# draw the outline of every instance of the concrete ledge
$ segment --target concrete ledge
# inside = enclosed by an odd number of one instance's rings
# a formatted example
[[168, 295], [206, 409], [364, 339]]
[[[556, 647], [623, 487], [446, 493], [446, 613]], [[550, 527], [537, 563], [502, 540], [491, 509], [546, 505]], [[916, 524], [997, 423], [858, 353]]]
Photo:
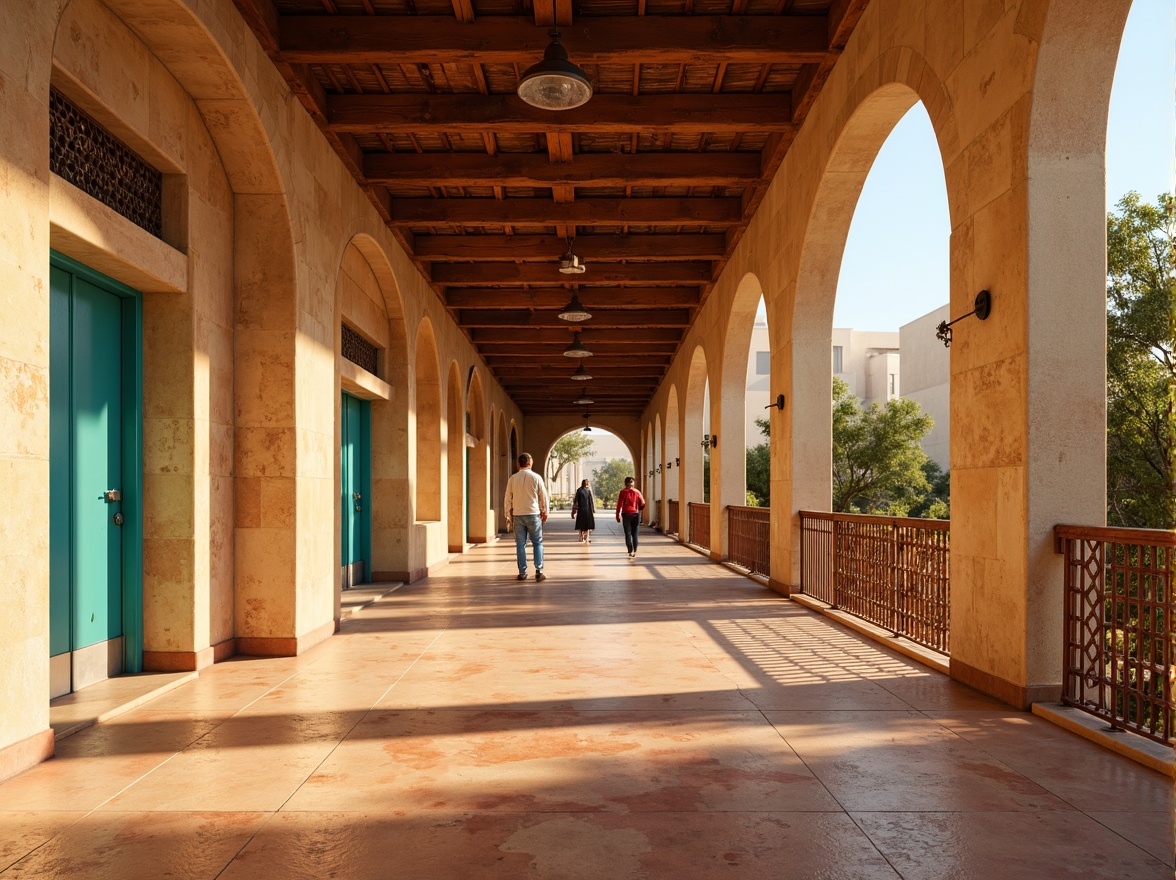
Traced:
[[1135, 734], [1125, 731], [1112, 733], [1104, 720], [1075, 708], [1058, 703], [1034, 703], [1031, 708], [1034, 714], [1166, 776], [1176, 777], [1176, 769], [1173, 765], [1173, 749]]
[[381, 598], [397, 590], [404, 585], [401, 581], [397, 583], [379, 583], [367, 584], [344, 591], [341, 596], [340, 620], [345, 620], [357, 612], [369, 606]]
[[55, 751], [55, 738], [53, 729], [47, 729], [38, 733], [0, 749], [0, 782], [15, 776], [53, 756]]
[[110, 679], [50, 701], [50, 724], [54, 738], [60, 740], [96, 724], [108, 720], [133, 709], [199, 676], [197, 671], [125, 675]]
[[804, 594], [794, 593], [789, 598], [793, 601], [885, 646], [907, 657], [930, 667], [946, 675], [951, 675], [950, 658], [903, 638], [892, 635], [889, 631], [842, 611], [833, 608], [818, 600]]

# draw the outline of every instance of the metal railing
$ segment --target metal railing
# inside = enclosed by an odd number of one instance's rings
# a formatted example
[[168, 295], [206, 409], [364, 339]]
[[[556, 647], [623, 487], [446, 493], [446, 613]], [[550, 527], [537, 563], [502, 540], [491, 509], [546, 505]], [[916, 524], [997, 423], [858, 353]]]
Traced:
[[1172, 743], [1174, 726], [1172, 629], [1176, 603], [1172, 594], [1176, 533], [1159, 530], [1106, 528], [1059, 525], [1054, 528], [1058, 552], [1065, 554], [1065, 609], [1063, 702], [1107, 721], [1113, 728], [1125, 729], [1162, 743]]
[[752, 572], [766, 577], [770, 575], [770, 508], [757, 508], [741, 506], [727, 506], [728, 524], [728, 561]]
[[679, 502], [676, 500], [667, 499], [666, 503], [667, 509], [665, 528], [664, 533], [668, 535], [679, 535]]
[[689, 523], [688, 542], [694, 545], [709, 550], [711, 545], [710, 536], [710, 507], [709, 503], [688, 502], [688, 517]]
[[950, 521], [806, 511], [801, 511], [801, 591], [924, 646], [943, 653], [949, 653], [950, 590], [949, 563]]

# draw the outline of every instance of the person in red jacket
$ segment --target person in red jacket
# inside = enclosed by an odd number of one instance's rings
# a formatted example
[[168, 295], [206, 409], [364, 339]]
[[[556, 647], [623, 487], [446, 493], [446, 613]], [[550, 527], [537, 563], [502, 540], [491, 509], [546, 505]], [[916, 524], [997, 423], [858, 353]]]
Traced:
[[629, 558], [635, 558], [638, 544], [638, 532], [640, 521], [640, 513], [646, 504], [642, 495], [634, 486], [635, 481], [633, 477], [626, 477], [625, 482], [625, 488], [618, 494], [616, 510], [616, 521], [622, 522]]

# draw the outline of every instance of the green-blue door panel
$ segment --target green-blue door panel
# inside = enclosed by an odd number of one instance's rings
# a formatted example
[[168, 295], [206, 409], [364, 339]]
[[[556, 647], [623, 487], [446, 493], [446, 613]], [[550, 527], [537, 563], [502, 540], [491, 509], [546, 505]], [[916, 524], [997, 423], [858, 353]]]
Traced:
[[53, 265], [50, 272], [50, 482], [50, 655], [55, 656], [69, 652], [71, 648], [71, 506], [67, 500], [71, 494], [71, 413], [70, 390], [71, 359], [69, 346], [71, 317], [72, 275]]
[[369, 555], [369, 502], [368, 495], [370, 451], [370, 404], [343, 392], [341, 406], [341, 460], [342, 564], [346, 566], [362, 560], [367, 561]]
[[74, 425], [74, 476], [73, 480], [74, 550], [74, 649], [94, 644], [122, 635], [122, 568], [121, 533], [113, 518], [122, 505], [106, 501], [107, 490], [122, 491], [122, 349], [122, 300], [75, 275], [72, 328], [73, 335], [72, 402]]

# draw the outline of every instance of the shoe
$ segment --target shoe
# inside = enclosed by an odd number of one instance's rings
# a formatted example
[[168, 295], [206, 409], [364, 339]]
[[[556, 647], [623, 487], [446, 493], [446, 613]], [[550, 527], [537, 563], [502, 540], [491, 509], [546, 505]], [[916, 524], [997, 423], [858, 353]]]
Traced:
[[535, 581], [540, 582], [546, 580], [546, 576], [541, 570], [536, 572]]
[[633, 551], [629, 551], [627, 554], [629, 558], [634, 558], [635, 554]]
[[517, 576], [517, 580], [522, 581], [523, 581], [527, 580], [528, 576], [526, 573], [521, 573]]

